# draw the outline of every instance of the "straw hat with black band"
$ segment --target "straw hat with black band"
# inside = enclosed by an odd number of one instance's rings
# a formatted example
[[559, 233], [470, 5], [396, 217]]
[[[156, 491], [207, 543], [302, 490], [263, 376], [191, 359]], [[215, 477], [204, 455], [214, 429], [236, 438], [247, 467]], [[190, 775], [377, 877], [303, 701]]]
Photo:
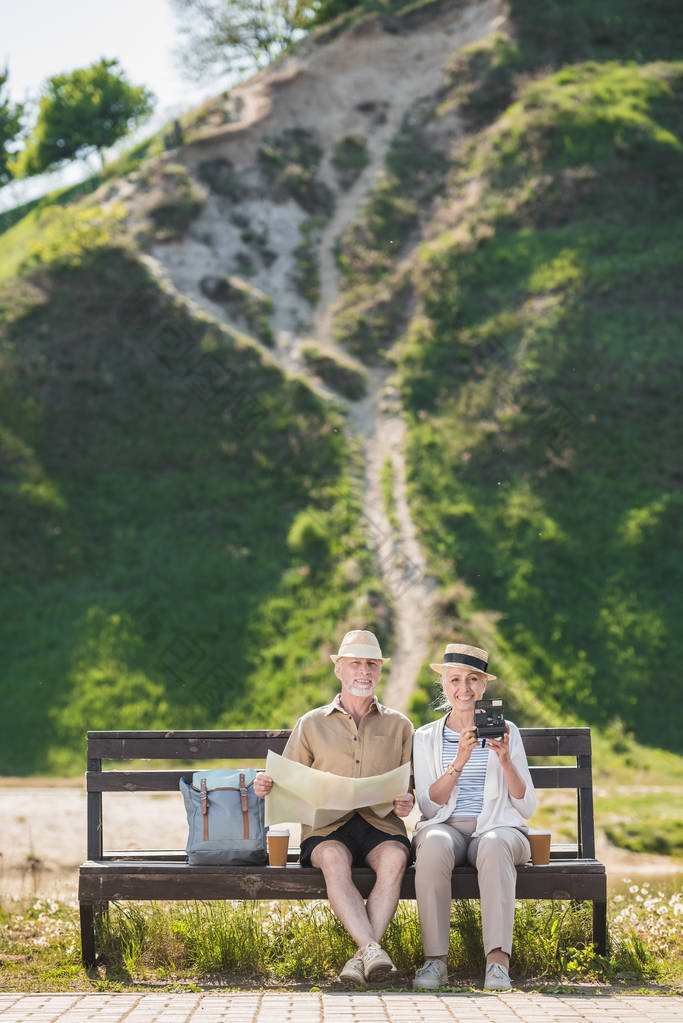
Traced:
[[493, 680], [498, 677], [488, 672], [488, 652], [480, 648], [464, 644], [451, 643], [447, 645], [443, 662], [430, 664], [431, 668], [441, 675], [445, 669], [457, 667], [472, 669], [483, 675], [489, 680]]

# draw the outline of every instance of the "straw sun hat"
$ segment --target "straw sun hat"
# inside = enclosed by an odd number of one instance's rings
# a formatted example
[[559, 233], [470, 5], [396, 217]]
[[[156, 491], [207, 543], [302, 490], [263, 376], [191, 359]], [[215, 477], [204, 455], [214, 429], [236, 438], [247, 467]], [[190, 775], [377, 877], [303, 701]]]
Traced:
[[365, 630], [352, 630], [345, 635], [342, 641], [337, 654], [330, 655], [331, 659], [335, 664], [339, 657], [349, 657], [373, 659], [381, 660], [385, 664], [391, 659], [383, 657], [377, 638], [373, 633]]
[[488, 673], [488, 652], [480, 648], [464, 644], [451, 643], [447, 645], [443, 662], [429, 664], [434, 671], [442, 673], [444, 669], [455, 667], [470, 668], [486, 676], [487, 680], [493, 680], [498, 677]]

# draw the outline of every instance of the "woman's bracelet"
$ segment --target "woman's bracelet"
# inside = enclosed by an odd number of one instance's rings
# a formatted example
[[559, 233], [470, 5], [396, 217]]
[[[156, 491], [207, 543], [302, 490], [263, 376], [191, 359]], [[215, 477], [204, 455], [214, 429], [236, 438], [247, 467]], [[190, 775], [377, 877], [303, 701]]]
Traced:
[[445, 773], [451, 776], [455, 777], [461, 773], [461, 769], [455, 768], [454, 762], [452, 762], [445, 768]]

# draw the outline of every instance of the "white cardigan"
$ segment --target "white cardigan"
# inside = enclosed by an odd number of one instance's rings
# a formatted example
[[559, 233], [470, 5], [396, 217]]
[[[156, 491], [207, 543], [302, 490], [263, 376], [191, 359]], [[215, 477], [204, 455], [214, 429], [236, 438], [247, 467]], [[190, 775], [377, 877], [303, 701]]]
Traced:
[[[526, 820], [532, 816], [536, 807], [536, 796], [519, 730], [512, 722], [507, 722], [510, 726], [510, 758], [526, 786], [524, 795], [520, 798], [513, 798], [509, 793], [503, 769], [495, 752], [490, 752], [486, 773], [482, 811], [479, 815], [473, 837], [478, 836], [497, 826], [511, 826], [526, 830]], [[429, 790], [434, 781], [443, 775], [442, 758], [443, 729], [448, 715], [425, 725], [416, 730], [413, 741], [413, 768], [417, 801], [423, 817], [416, 825], [416, 830], [428, 823], [440, 823], [450, 817], [457, 800], [459, 785], [455, 785], [447, 803], [443, 805], [433, 802], [429, 797]]]

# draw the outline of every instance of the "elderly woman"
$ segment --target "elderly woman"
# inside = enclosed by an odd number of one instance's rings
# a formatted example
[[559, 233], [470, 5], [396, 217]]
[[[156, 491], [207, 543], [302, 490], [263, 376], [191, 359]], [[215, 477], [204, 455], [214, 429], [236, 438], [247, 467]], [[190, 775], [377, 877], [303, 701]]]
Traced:
[[511, 988], [508, 970], [512, 939], [517, 865], [531, 858], [525, 823], [535, 810], [535, 794], [520, 734], [513, 722], [507, 722], [504, 739], [487, 739], [483, 749], [474, 732], [474, 703], [483, 697], [488, 681], [497, 677], [488, 673], [488, 652], [465, 644], [448, 644], [443, 663], [429, 665], [439, 673], [447, 715], [416, 730], [413, 749], [415, 787], [422, 816], [415, 833], [416, 876], [414, 880], [426, 963], [415, 972], [414, 989], [436, 989], [448, 982], [447, 961], [450, 923], [451, 875], [453, 867], [468, 862], [477, 867], [480, 892], [483, 938], [486, 961], [484, 989], [503, 990]]

